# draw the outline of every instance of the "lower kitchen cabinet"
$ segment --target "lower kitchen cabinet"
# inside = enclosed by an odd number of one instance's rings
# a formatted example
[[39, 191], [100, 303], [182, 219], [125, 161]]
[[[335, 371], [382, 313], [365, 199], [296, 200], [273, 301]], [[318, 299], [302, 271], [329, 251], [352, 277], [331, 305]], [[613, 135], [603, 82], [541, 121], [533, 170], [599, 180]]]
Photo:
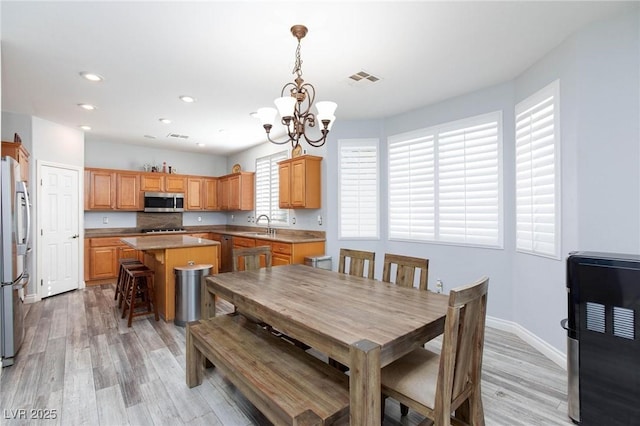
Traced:
[[124, 258], [136, 258], [142, 261], [142, 252], [133, 249], [121, 242], [119, 237], [97, 237], [85, 239], [85, 281], [88, 285], [99, 284], [104, 280], [111, 280], [117, 277], [119, 270], [119, 259]]
[[233, 248], [244, 247], [270, 246], [272, 254], [272, 266], [292, 264], [303, 264], [305, 256], [316, 256], [325, 253], [325, 242], [312, 242], [290, 243], [242, 237], [237, 237], [233, 236]]

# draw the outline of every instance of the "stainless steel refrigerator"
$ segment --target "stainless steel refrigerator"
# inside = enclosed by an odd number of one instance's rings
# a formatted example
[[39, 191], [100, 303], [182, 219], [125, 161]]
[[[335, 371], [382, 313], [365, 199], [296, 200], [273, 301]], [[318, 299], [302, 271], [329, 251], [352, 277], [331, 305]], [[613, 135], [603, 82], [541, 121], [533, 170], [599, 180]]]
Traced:
[[0, 275], [1, 281], [0, 304], [0, 339], [2, 362], [3, 367], [12, 365], [24, 338], [24, 302], [25, 288], [29, 281], [29, 275], [26, 271], [26, 259], [29, 252], [30, 216], [30, 206], [26, 183], [20, 180], [20, 166], [12, 157], [2, 157], [0, 163], [0, 215], [1, 221], [0, 232]]

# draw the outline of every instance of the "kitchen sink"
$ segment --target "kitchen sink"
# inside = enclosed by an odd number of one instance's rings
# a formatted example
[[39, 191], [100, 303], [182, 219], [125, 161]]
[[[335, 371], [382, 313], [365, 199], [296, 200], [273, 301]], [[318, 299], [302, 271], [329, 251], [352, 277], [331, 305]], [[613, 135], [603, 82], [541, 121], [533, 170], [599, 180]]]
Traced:
[[240, 234], [244, 236], [254, 236], [267, 237], [271, 237], [271, 235], [265, 232], [242, 232], [238, 234]]

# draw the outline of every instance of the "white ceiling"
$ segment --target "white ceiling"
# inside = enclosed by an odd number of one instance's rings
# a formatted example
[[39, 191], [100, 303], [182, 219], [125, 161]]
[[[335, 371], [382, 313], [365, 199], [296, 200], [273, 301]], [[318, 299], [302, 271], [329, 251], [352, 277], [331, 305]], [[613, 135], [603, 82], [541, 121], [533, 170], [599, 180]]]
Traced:
[[[2, 75], [2, 110], [38, 117], [72, 127], [87, 123], [93, 129], [86, 133], [86, 140], [104, 140], [225, 155], [265, 141], [263, 128], [248, 114], [262, 106], [271, 106], [284, 84], [292, 80], [296, 40], [288, 30], [294, 24], [305, 24], [310, 30], [302, 42], [303, 78], [316, 87], [317, 99], [337, 101], [337, 121], [386, 117], [514, 78], [578, 29], [591, 22], [624, 11], [630, 3], [604, 2], [331, 2], [325, 1], [271, 2], [263, 1], [219, 2], [112, 1], [108, 2], [15, 2], [1, 1]], [[382, 79], [375, 83], [354, 83], [347, 76], [363, 70]], [[78, 76], [80, 71], [96, 72], [106, 79], [100, 83], [91, 83]], [[177, 99], [181, 94], [197, 97], [197, 103], [187, 104]], [[93, 103], [99, 108], [91, 112], [80, 109], [78, 103]], [[166, 137], [170, 133], [190, 136], [185, 140]], [[171, 118], [172, 124], [160, 124], [159, 118]], [[207, 145], [198, 149], [196, 141]]]

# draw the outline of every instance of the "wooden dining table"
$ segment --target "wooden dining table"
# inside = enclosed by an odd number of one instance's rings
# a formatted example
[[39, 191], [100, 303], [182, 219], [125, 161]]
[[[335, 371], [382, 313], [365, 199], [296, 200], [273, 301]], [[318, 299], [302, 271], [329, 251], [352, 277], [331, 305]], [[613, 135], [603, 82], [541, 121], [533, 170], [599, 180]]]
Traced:
[[449, 299], [444, 295], [348, 275], [332, 271], [297, 264], [265, 268], [254, 271], [233, 272], [207, 276], [202, 287], [202, 312], [204, 319], [215, 315], [215, 298], [220, 297], [235, 305], [240, 312], [263, 321], [285, 334], [306, 344], [349, 367], [350, 421], [351, 425], [375, 425], [381, 422], [381, 397], [380, 370], [385, 366], [442, 333]]

